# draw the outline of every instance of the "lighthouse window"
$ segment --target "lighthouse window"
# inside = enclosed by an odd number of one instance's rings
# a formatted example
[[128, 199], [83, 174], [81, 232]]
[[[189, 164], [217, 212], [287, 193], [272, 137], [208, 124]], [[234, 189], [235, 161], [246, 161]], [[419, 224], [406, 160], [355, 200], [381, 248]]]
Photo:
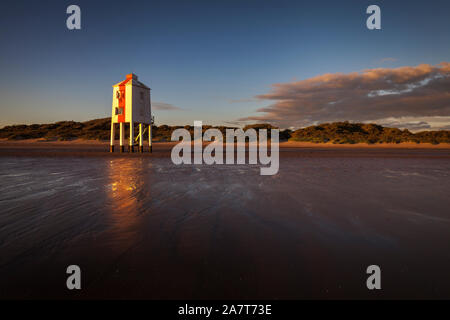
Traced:
[[143, 100], [144, 100], [144, 92], [141, 91], [140, 94], [140, 99]]

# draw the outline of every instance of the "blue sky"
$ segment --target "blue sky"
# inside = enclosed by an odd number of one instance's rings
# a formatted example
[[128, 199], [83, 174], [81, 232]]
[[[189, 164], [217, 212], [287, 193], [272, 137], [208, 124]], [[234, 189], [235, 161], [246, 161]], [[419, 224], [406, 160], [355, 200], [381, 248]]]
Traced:
[[[0, 53], [0, 88], [2, 116], [0, 126], [17, 123], [42, 123], [64, 120], [79, 121], [111, 116], [112, 85], [124, 79], [127, 73], [135, 72], [140, 80], [152, 88], [152, 102], [166, 103], [180, 108], [173, 110], [153, 110], [157, 124], [192, 124], [195, 119], [210, 124], [230, 124], [239, 119], [258, 115], [257, 109], [267, 107], [274, 102], [254, 98], [271, 92], [271, 84], [307, 79], [326, 73], [346, 73], [381, 67], [386, 68], [424, 64], [436, 65], [450, 59], [450, 1], [320, 1], [149, 1], [97, 1], [11, 1], [0, 8], [0, 38], [2, 45]], [[371, 4], [379, 4], [382, 14], [382, 30], [369, 31], [366, 27], [366, 7]], [[66, 28], [66, 8], [71, 4], [79, 4], [82, 14], [82, 30], [71, 31]]]

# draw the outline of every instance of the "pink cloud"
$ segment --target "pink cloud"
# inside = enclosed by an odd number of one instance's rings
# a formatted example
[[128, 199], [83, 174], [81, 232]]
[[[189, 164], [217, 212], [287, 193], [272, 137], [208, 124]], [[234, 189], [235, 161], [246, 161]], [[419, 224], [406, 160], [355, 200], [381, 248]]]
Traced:
[[345, 120], [362, 121], [381, 118], [409, 116], [445, 116], [450, 115], [450, 63], [445, 62], [435, 66], [427, 64], [423, 64], [413, 67], [409, 66], [396, 68], [380, 68], [364, 70], [360, 72], [325, 74], [299, 81], [273, 84], [271, 92], [259, 95], [255, 98], [262, 100], [275, 101], [271, 105], [258, 109], [261, 114], [240, 119], [242, 121], [263, 121], [272, 122], [282, 127], [303, 126], [317, 122], [340, 121]]
[[182, 109], [178, 107], [168, 103], [160, 102], [153, 102], [152, 104], [152, 108], [156, 110], [165, 110], [169, 111], [176, 110], [182, 110]]

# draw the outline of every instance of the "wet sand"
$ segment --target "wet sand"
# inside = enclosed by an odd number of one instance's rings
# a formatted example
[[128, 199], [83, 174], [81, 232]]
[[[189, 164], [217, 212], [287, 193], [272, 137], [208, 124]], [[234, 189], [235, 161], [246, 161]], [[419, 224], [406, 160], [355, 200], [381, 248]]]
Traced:
[[[259, 176], [259, 165], [173, 165], [169, 159], [171, 144], [155, 144], [153, 154], [108, 154], [105, 143], [57, 143], [34, 146], [2, 142], [0, 148], [0, 298], [32, 298], [205, 299], [418, 298], [450, 298], [450, 196], [450, 150], [444, 147], [414, 148], [285, 146], [280, 149], [280, 172], [274, 176]], [[82, 268], [82, 290], [78, 292], [67, 291], [65, 267], [75, 263]], [[375, 292], [366, 290], [366, 267], [372, 264], [380, 265], [382, 272], [382, 290]]]
[[[109, 158], [134, 157], [140, 158], [144, 157], [159, 158], [170, 158], [171, 150], [178, 142], [157, 142], [153, 143], [153, 153], [148, 153], [148, 145], [144, 146], [144, 153], [137, 153], [137, 146], [134, 153], [129, 153], [127, 144], [124, 153], [118, 152], [119, 147], [116, 143], [114, 154], [109, 152], [109, 142], [90, 140], [56, 141], [44, 141], [36, 139], [13, 141], [9, 141], [4, 139], [0, 139], [0, 157], [7, 157], [11, 156], [18, 157], [105, 157]], [[434, 145], [427, 143], [375, 144], [371, 145], [367, 144], [338, 144], [326, 143], [320, 144], [304, 142], [289, 142], [280, 142], [280, 157], [348, 157], [399, 157], [446, 158], [450, 156], [450, 144], [442, 144]]]

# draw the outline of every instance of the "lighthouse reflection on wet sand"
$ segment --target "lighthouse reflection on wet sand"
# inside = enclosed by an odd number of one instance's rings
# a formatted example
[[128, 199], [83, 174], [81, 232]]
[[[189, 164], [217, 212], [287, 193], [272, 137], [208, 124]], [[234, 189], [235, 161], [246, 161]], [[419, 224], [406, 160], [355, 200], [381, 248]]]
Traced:
[[[149, 151], [152, 152], [152, 122], [151, 109], [150, 88], [138, 80], [137, 74], [128, 74], [125, 80], [113, 85], [112, 114], [111, 119], [111, 133], [110, 152], [114, 152], [115, 134], [116, 124], [119, 124], [119, 136], [120, 152], [124, 152], [125, 125], [129, 123], [129, 152], [134, 152], [134, 144], [139, 139], [139, 152], [144, 152], [144, 135], [148, 130]], [[139, 132], [136, 138], [134, 136], [134, 125], [136, 122], [139, 126]]]

